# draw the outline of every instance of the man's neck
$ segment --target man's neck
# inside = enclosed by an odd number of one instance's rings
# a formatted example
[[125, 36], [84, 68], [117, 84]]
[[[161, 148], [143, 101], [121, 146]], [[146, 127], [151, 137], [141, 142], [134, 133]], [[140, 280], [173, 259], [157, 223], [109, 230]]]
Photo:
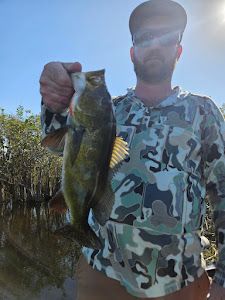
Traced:
[[158, 84], [151, 84], [138, 80], [135, 89], [135, 95], [140, 99], [141, 99], [144, 104], [148, 106], [152, 106], [156, 105], [164, 99], [171, 95], [172, 93], [171, 81], [168, 81], [162, 82]]

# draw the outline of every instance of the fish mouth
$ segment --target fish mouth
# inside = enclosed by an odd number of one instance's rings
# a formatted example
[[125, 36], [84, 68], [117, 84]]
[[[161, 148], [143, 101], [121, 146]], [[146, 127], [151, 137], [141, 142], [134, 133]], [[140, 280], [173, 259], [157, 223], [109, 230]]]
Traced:
[[75, 72], [77, 73], [72, 73], [70, 74], [72, 81], [75, 92], [75, 94], [79, 94], [80, 96], [84, 90], [86, 86], [86, 81], [85, 74], [82, 72]]

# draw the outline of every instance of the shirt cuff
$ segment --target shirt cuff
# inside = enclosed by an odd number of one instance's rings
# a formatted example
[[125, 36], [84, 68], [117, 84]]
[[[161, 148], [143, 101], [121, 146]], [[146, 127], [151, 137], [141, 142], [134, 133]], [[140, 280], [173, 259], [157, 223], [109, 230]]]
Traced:
[[44, 139], [48, 134], [56, 131], [57, 130], [67, 127], [67, 123], [68, 109], [64, 111], [61, 113], [53, 113], [42, 101], [41, 106], [41, 114], [42, 134], [42, 139]]

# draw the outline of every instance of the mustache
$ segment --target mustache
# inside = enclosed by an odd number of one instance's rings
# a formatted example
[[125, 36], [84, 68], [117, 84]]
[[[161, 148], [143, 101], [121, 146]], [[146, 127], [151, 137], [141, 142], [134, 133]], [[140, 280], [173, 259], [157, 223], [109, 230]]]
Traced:
[[144, 63], [153, 58], [153, 57], [159, 60], [164, 61], [164, 59], [163, 55], [160, 54], [159, 51], [154, 50], [152, 51], [145, 57], [144, 62]]

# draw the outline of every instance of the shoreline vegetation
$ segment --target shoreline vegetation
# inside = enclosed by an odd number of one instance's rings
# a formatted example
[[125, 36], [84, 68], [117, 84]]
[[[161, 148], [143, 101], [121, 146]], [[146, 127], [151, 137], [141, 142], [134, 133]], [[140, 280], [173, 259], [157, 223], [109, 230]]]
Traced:
[[26, 110], [20, 105], [14, 115], [6, 114], [2, 108], [0, 111], [0, 188], [0, 201], [8, 201], [11, 199], [20, 199], [20, 203], [31, 202], [41, 202], [49, 200], [59, 187], [62, 161], [62, 158], [56, 156], [50, 153], [41, 146], [41, 131], [40, 116], [32, 114], [30, 110]]
[[[35, 115], [29, 110], [25, 110], [22, 106], [18, 106], [15, 114], [9, 114], [5, 113], [4, 109], [0, 107], [0, 198], [0, 205], [6, 205], [16, 201], [16, 205], [21, 205], [26, 207], [38, 205], [45, 203], [52, 197], [59, 188], [60, 184], [60, 178], [62, 163], [62, 158], [50, 153], [41, 146], [41, 132], [40, 115]], [[204, 256], [208, 266], [215, 261], [217, 257], [217, 252], [216, 239], [212, 214], [212, 207], [206, 198], [206, 208], [207, 206], [206, 216], [203, 228], [203, 234], [210, 242], [210, 247], [204, 251]], [[221, 108], [223, 115], [225, 111], [224, 106]]]
[[40, 115], [36, 115], [20, 106], [14, 114], [7, 114], [0, 108], [0, 271], [0, 299], [73, 299], [75, 292], [74, 274], [78, 258], [80, 254], [80, 249], [77, 244], [63, 237], [54, 235], [54, 230], [68, 222], [66, 215], [53, 214], [48, 211], [48, 201], [59, 188], [62, 162], [62, 158], [50, 153], [41, 146], [41, 134]]

